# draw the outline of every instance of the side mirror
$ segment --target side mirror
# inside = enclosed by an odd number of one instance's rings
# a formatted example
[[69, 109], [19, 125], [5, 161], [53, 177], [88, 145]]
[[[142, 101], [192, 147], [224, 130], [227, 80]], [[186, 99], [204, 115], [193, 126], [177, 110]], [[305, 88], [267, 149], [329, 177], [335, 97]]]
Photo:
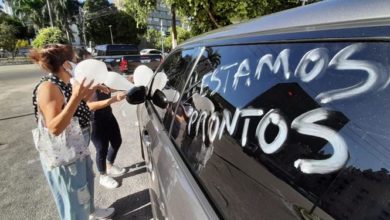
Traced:
[[164, 109], [166, 108], [168, 104], [168, 100], [165, 95], [162, 91], [157, 89], [154, 93], [152, 97], [152, 100], [153, 104], [159, 107]]
[[130, 90], [129, 90], [127, 94], [126, 99], [129, 104], [139, 104], [143, 103], [146, 99], [146, 88], [143, 86], [137, 86], [139, 87], [134, 87]]

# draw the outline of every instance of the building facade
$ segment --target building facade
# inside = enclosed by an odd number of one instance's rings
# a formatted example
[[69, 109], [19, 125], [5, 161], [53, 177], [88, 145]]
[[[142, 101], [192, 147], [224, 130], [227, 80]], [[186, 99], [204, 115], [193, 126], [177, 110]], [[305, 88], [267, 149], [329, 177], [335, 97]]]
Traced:
[[[151, 13], [150, 14], [148, 18], [148, 28], [152, 29], [161, 30], [162, 28], [162, 31], [167, 32], [172, 25], [172, 16], [170, 8], [166, 6], [163, 2], [159, 1], [157, 5], [156, 10]], [[176, 16], [176, 24], [177, 26], [181, 26], [181, 22], [178, 16]]]

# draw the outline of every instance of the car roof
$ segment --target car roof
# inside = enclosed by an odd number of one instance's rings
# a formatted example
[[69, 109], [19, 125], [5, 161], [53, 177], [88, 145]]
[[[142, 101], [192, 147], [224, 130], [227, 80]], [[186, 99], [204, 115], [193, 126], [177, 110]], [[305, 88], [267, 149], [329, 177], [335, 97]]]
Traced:
[[389, 25], [390, 21], [390, 0], [324, 0], [324, 1], [295, 8], [249, 20], [243, 23], [227, 26], [190, 39], [183, 43], [180, 47], [212, 40], [228, 38], [240, 36], [250, 36], [254, 34], [261, 34], [284, 33], [302, 31], [308, 31], [332, 29], [345, 27], [362, 26], [370, 26], [382, 24]]

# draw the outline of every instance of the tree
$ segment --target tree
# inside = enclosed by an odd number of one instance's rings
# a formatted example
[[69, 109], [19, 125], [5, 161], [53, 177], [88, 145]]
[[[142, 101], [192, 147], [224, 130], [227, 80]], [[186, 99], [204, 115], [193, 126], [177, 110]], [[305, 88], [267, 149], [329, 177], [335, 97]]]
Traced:
[[24, 48], [29, 46], [29, 42], [26, 40], [17, 40], [16, 45], [16, 49]]
[[5, 23], [1, 23], [0, 26], [0, 48], [2, 48], [12, 53], [12, 58], [14, 58], [16, 50], [16, 40], [17, 42], [16, 33], [16, 29], [12, 26]]
[[248, 0], [244, 1], [238, 0], [231, 0], [227, 1], [223, 0], [165, 0], [171, 5], [175, 3], [176, 9], [180, 16], [187, 18], [189, 24], [194, 35], [196, 35], [218, 28], [268, 14], [294, 7], [300, 6], [301, 2], [297, 0]]
[[73, 36], [70, 29], [71, 24], [76, 22], [78, 11], [80, 4], [77, 0], [58, 0], [54, 1], [42, 0], [14, 0], [10, 2], [15, 14], [16, 15], [21, 18], [25, 25], [30, 25], [36, 30], [46, 27], [50, 26], [49, 5], [54, 25], [66, 33], [69, 41]]
[[111, 38], [110, 34], [109, 25], [112, 25], [112, 31], [115, 44], [116, 43], [129, 43], [138, 44], [139, 42], [137, 35], [141, 30], [137, 28], [136, 22], [133, 17], [128, 14], [124, 12], [118, 12], [114, 5], [112, 5], [106, 0], [86, 0], [84, 4], [83, 8], [85, 12], [85, 26], [87, 38], [90, 39], [97, 44], [102, 44], [111, 42]]
[[177, 40], [176, 19], [176, 4], [174, 0], [125, 0], [125, 11], [130, 14], [133, 14], [135, 19], [137, 22], [137, 26], [145, 26], [147, 23], [147, 19], [150, 13], [155, 10], [158, 3], [162, 1], [169, 6], [170, 6], [171, 10], [172, 18], [172, 35], [171, 33], [172, 42], [170, 43], [174, 48], [177, 44]]
[[157, 4], [158, 0], [125, 0], [125, 5], [124, 3], [125, 10], [127, 13], [133, 15], [133, 16], [137, 23], [137, 27], [141, 27], [146, 26], [148, 17], [151, 12], [156, 9]]
[[32, 37], [33, 37], [33, 32], [32, 34], [24, 24], [17, 18], [9, 15], [0, 11], [0, 23], [4, 23], [11, 26], [15, 29], [16, 32], [15, 37], [19, 39], [28, 39]]
[[[177, 27], [177, 44], [181, 44], [182, 43], [186, 40], [192, 37], [191, 32], [190, 32], [183, 28], [179, 27]], [[172, 36], [173, 32], [171, 27], [169, 31], [170, 33], [170, 35], [165, 38], [164, 43], [164, 47], [168, 49], [172, 49], [176, 48], [172, 46]], [[158, 45], [161, 46], [161, 43]]]
[[38, 34], [32, 43], [33, 47], [38, 48], [40, 48], [47, 44], [59, 43], [63, 44], [68, 42], [64, 34], [59, 28], [55, 27], [50, 27], [48, 28], [44, 28], [39, 30]]
[[76, 23], [78, 17], [80, 4], [77, 0], [59, 0], [55, 1], [51, 1], [50, 5], [52, 10], [52, 14], [54, 15], [54, 26], [59, 27], [62, 31], [66, 33], [67, 38], [69, 42], [73, 40], [73, 36], [71, 28], [71, 24]]
[[49, 18], [45, 0], [12, 0], [11, 3], [12, 8], [16, 16], [17, 16], [23, 21], [25, 25], [29, 24], [30, 25], [36, 30], [37, 30], [44, 27], [49, 25]]
[[148, 45], [146, 46], [153, 48], [160, 48], [161, 46], [161, 41], [162, 37], [161, 32], [155, 29], [147, 29], [147, 30], [144, 36], [146, 40]]

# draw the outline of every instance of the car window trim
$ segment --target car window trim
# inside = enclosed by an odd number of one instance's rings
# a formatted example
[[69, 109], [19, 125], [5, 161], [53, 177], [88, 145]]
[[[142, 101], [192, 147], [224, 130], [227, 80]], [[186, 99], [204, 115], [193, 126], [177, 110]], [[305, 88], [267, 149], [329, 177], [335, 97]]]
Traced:
[[[178, 52], [188, 50], [194, 49], [194, 55], [197, 55], [197, 57], [201, 55], [202, 54], [199, 55], [199, 47], [194, 47], [190, 48], [180, 48], [176, 49], [170, 53], [170, 55], [164, 60], [166, 60], [171, 56]], [[195, 65], [196, 60], [200, 61], [197, 58], [195, 61], [193, 60], [186, 69], [187, 70], [182, 73], [185, 74], [186, 74], [189, 67], [192, 65], [191, 70], [190, 68], [190, 73], [187, 78], [186, 81], [186, 82], [183, 88], [180, 92], [181, 95], [182, 93], [186, 87], [189, 80], [189, 76], [191, 76], [197, 63]], [[148, 97], [152, 97], [152, 95], [151, 93], [155, 75], [160, 71], [164, 64], [163, 62], [156, 70], [149, 84], [147, 95]], [[146, 100], [146, 102], [149, 102], [153, 110], [160, 122], [163, 122], [156, 110], [154, 104], [150, 101], [152, 100]], [[168, 135], [170, 135], [170, 131], [173, 124], [173, 120], [171, 120], [170, 125], [168, 130], [167, 128]], [[177, 108], [178, 107], [176, 107], [173, 113], [176, 114]], [[180, 98], [182, 98], [182, 97], [180, 94]]]
[[[183, 88], [180, 92], [179, 102], [182, 100], [183, 96], [183, 92], [186, 91], [186, 88], [193, 73], [194, 72], [197, 65], [204, 52], [206, 48], [207, 47], [201, 47], [200, 49], [199, 47], [199, 52], [196, 59], [195, 60], [189, 73], [186, 80], [185, 84]], [[174, 118], [171, 119], [173, 120], [171, 120], [168, 134], [169, 136], [170, 137], [173, 126]], [[176, 106], [173, 112], [175, 116], [178, 109], [179, 105], [176, 105]]]

